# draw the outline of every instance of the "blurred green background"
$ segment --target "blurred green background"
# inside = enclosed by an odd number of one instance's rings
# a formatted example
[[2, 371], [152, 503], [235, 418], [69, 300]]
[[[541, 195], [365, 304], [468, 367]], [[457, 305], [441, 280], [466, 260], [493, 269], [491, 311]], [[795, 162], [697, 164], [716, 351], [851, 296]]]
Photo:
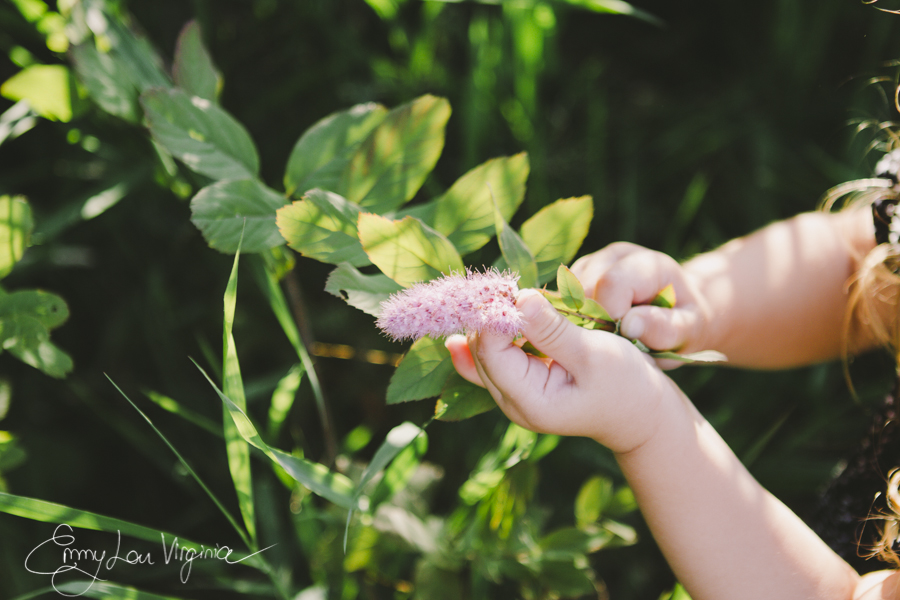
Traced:
[[[636, 1], [637, 15], [602, 14], [572, 1], [423, 2], [418, 0], [134, 0], [119, 3], [168, 63], [183, 24], [195, 18], [224, 81], [221, 104], [246, 126], [259, 147], [264, 181], [279, 184], [286, 158], [301, 132], [334, 110], [373, 100], [391, 107], [426, 93], [446, 97], [453, 108], [443, 154], [425, 189], [442, 191], [464, 172], [492, 157], [527, 151], [532, 164], [525, 210], [529, 215], [556, 198], [592, 194], [596, 214], [582, 255], [617, 240], [631, 241], [685, 258], [781, 218], [815, 208], [823, 192], [839, 182], [869, 174], [878, 154], [868, 154], [871, 137], [853, 135], [852, 119], [894, 120], [891, 60], [900, 58], [900, 18], [854, 0]], [[33, 129], [0, 144], [0, 194], [27, 195], [35, 214], [35, 244], [4, 283], [5, 289], [42, 288], [65, 297], [72, 317], [52, 338], [76, 363], [67, 379], [53, 379], [3, 353], [0, 374], [11, 392], [0, 428], [14, 434], [16, 451], [3, 454], [0, 471], [6, 490], [235, 546], [238, 541], [200, 490], [105, 378], [108, 374], [147, 410], [213, 487], [232, 500], [221, 441], [150, 405], [140, 391], [159, 390], [212, 419], [222, 418], [218, 400], [190, 361], [216, 355], [221, 333], [221, 301], [232, 258], [210, 250], [192, 224], [185, 196], [203, 184], [183, 172], [176, 182], [161, 175], [145, 129], [116, 119], [82, 98], [70, 122], [38, 120]], [[872, 408], [888, 390], [893, 366], [882, 356], [858, 358], [850, 368], [860, 399], [850, 397], [840, 363], [777, 373], [747, 373], [706, 367], [681, 369], [673, 375], [765, 486], [805, 516], [839, 461], [862, 437]], [[404, 419], [424, 424], [434, 406], [428, 402], [386, 407], [383, 397], [392, 367], [322, 356], [317, 360], [339, 440], [362, 424], [377, 441]], [[235, 331], [250, 403], [266, 398], [294, 359], [249, 271], [242, 271]], [[404, 349], [377, 334], [370, 317], [322, 291], [329, 267], [298, 256], [295, 279], [308, 307], [310, 336], [319, 342], [402, 353]], [[444, 470], [431, 505], [435, 515], [451, 510], [459, 487], [506, 420], [495, 411], [466, 422], [431, 424], [427, 460]], [[608, 452], [585, 440], [569, 439], [542, 460], [535, 500], [549, 523], [571, 523], [574, 498], [584, 480], [597, 472], [621, 481]], [[656, 598], [674, 585], [672, 576], [635, 512], [627, 520], [642, 536], [637, 545], [591, 554], [591, 564], [613, 599]], [[0, 597], [14, 597], [47, 584], [22, 567], [28, 551], [52, 533], [52, 526], [0, 513]], [[49, 50], [44, 34], [9, 0], [0, 4], [0, 82], [32, 63], [66, 64], [66, 53]], [[326, 451], [311, 394], [304, 384], [289, 421], [290, 438], [321, 461]], [[175, 579], [137, 568], [125, 578], [136, 586], [187, 597], [229, 597], [222, 592], [180, 588]], [[94, 219], [77, 216], [83, 201], [123, 181], [129, 186], [123, 198]], [[272, 551], [300, 588], [313, 582], [302, 551], [284, 544]], [[276, 531], [289, 521], [288, 496], [274, 494], [280, 503], [260, 510], [263, 530]], [[494, 597], [515, 597], [515, 589], [499, 587]], [[377, 597], [405, 597], [383, 585]], [[0, 113], [14, 103], [0, 98]]]

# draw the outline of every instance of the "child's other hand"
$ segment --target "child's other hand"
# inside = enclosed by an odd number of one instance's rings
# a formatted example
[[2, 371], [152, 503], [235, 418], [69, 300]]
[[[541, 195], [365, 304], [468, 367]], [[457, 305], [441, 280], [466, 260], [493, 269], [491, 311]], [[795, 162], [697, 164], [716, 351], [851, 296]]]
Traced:
[[[571, 270], [583, 284], [586, 293], [602, 305], [614, 319], [621, 319], [621, 333], [631, 339], [638, 339], [651, 349], [690, 352], [709, 349], [706, 345], [709, 326], [709, 308], [685, 269], [668, 255], [625, 242], [612, 244], [575, 262]], [[657, 294], [669, 284], [673, 285], [676, 297], [676, 307], [672, 309], [649, 305]], [[665, 367], [681, 364], [671, 361], [661, 361]]]
[[509, 338], [485, 333], [468, 337], [454, 336], [447, 340], [454, 366], [463, 377], [488, 389], [504, 413], [517, 424], [534, 431], [558, 434], [591, 437], [616, 452], [626, 452], [637, 447], [650, 438], [657, 429], [658, 406], [672, 383], [656, 367], [651, 359], [622, 337], [600, 331], [592, 331], [577, 327], [560, 314], [538, 292], [527, 290], [520, 294], [517, 304], [526, 322], [524, 335], [535, 347], [550, 358], [542, 359], [526, 353]]

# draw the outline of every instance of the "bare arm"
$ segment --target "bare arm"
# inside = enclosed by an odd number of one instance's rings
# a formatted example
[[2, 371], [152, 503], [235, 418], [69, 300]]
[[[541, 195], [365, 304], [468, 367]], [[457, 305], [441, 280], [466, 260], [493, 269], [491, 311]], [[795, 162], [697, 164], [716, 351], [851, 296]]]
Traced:
[[[732, 365], [762, 368], [785, 368], [839, 357], [849, 297], [849, 281], [875, 242], [869, 210], [862, 209], [835, 213], [807, 213], [773, 224], [680, 265], [666, 255], [629, 244], [614, 244], [575, 263], [573, 270], [587, 289], [615, 318], [622, 318], [622, 332], [630, 337], [639, 339], [652, 348], [691, 351], [713, 349], [726, 353]], [[675, 310], [648, 306], [655, 295], [668, 284], [674, 284], [678, 300]], [[863, 340], [862, 347], [872, 346], [872, 340]]]
[[776, 223], [746, 237], [737, 239], [712, 252], [698, 256], [684, 265], [689, 276], [694, 277], [710, 308], [706, 345], [724, 352], [734, 364], [757, 367], [787, 367], [836, 358], [841, 352], [849, 299], [849, 281], [858, 268], [859, 262], [874, 246], [874, 231], [868, 210], [854, 210], [842, 213], [806, 213], [789, 220]]

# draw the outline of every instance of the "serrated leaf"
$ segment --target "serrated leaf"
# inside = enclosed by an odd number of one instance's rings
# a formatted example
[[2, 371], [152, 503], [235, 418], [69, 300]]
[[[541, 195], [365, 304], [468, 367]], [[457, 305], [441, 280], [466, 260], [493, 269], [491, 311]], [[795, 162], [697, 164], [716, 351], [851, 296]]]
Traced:
[[370, 260], [386, 275], [401, 285], [408, 286], [418, 282], [430, 280], [441, 275], [464, 269], [462, 260], [452, 243], [445, 237], [413, 217], [406, 217], [397, 222], [371, 213], [363, 213], [359, 215], [358, 228], [360, 240]]
[[363, 139], [378, 125], [383, 121], [388, 112], [386, 108], [376, 103], [358, 104], [347, 110], [334, 113], [316, 123], [303, 134], [294, 147], [288, 161], [284, 178], [285, 189], [289, 195], [299, 195], [313, 188], [319, 188], [339, 193], [344, 190], [341, 186], [341, 178], [354, 151]]
[[190, 94], [215, 102], [218, 96], [222, 83], [221, 75], [216, 69], [208, 52], [203, 43], [200, 26], [195, 19], [187, 23], [180, 33], [176, 45], [173, 69], [173, 77], [176, 85]]
[[276, 222], [279, 231], [290, 247], [305, 256], [324, 262], [336, 265], [345, 262], [357, 267], [365, 266], [371, 263], [360, 242], [357, 230], [357, 223], [361, 208], [337, 194], [314, 188], [305, 194], [304, 199], [283, 207], [277, 211]]
[[200, 190], [191, 201], [192, 222], [200, 230], [210, 247], [225, 253], [235, 253], [243, 234], [242, 251], [246, 253], [258, 253], [285, 243], [276, 225], [276, 211], [286, 203], [283, 197], [255, 179], [219, 181]]
[[413, 197], [434, 167], [442, 151], [444, 143], [444, 129], [450, 114], [450, 105], [445, 99], [426, 95], [398, 107], [389, 112], [384, 119], [362, 142], [353, 153], [342, 174], [340, 189], [333, 190], [372, 212], [383, 213], [397, 209]]
[[22, 257], [26, 248], [30, 245], [30, 238], [33, 227], [33, 221], [31, 209], [24, 196], [9, 197], [5, 195], [0, 197], [0, 278], [4, 277], [10, 273], [13, 267]]
[[62, 65], [32, 65], [25, 68], [2, 84], [0, 88], [0, 95], [13, 101], [26, 100], [31, 108], [42, 117], [52, 120], [67, 122], [72, 119], [72, 107], [70, 94], [71, 86], [68, 67]]
[[651, 302], [651, 305], [666, 308], [674, 308], [676, 304], [676, 296], [673, 284], [669, 284], [661, 291], [657, 295]]
[[495, 229], [503, 258], [508, 268], [519, 274], [518, 284], [520, 289], [536, 287], [537, 283], [537, 267], [534, 257], [522, 239], [508, 224], [495, 203], [494, 208]]
[[496, 402], [487, 390], [464, 379], [457, 374], [451, 373], [449, 380], [435, 407], [435, 416], [438, 420], [447, 421], [457, 421], [470, 418], [496, 408]]
[[217, 105], [203, 98], [193, 96], [182, 90], [156, 88], [143, 93], [140, 98], [151, 133], [156, 141], [195, 172], [217, 179], [247, 179], [255, 177], [259, 170], [259, 158], [253, 142], [245, 128], [229, 114]]
[[585, 304], [586, 298], [584, 290], [582, 285], [576, 276], [564, 265], [560, 264], [557, 270], [557, 285], [561, 300], [566, 307], [572, 310], [579, 311]]
[[343, 263], [330, 273], [325, 286], [325, 291], [343, 299], [349, 304], [375, 317], [379, 316], [381, 303], [388, 299], [394, 293], [403, 289], [401, 285], [382, 274], [366, 275], [347, 263]]
[[401, 361], [391, 378], [387, 389], [386, 400], [387, 404], [392, 404], [434, 397], [440, 395], [450, 375], [454, 370], [449, 352], [442, 342], [425, 337], [414, 343]]
[[494, 211], [495, 201], [504, 220], [509, 221], [524, 199], [526, 182], [529, 172], [528, 157], [524, 152], [513, 156], [492, 159], [474, 168], [461, 177], [442, 195], [418, 210], [424, 212], [420, 218], [449, 239], [463, 256], [480, 248], [496, 234]]
[[523, 223], [520, 232], [521, 237], [533, 254], [537, 264], [538, 273], [537, 278], [538, 286], [553, 278], [559, 264], [568, 264], [574, 257], [580, 247], [588, 232], [593, 215], [593, 203], [590, 195], [576, 198], [560, 199], [542, 209]]

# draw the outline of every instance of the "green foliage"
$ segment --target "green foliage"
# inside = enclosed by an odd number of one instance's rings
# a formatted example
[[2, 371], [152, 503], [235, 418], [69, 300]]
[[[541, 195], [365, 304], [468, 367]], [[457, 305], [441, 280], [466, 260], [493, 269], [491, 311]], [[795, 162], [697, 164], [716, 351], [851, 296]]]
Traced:
[[[710, 0], [678, 9], [613, 2], [319, 2], [204, 3], [16, 0], [3, 9], [6, 94], [27, 99], [0, 111], [0, 194], [27, 194], [0, 214], [0, 269], [4, 269], [0, 398], [0, 486], [14, 494], [0, 523], [0, 596], [13, 597], [46, 584], [21, 571], [22, 558], [62, 519], [76, 526], [143, 533], [152, 545], [165, 530], [217, 544], [270, 546], [251, 570], [216, 569], [197, 561], [190, 592], [156, 568], [123, 573], [128, 583], [95, 582], [95, 597], [348, 598], [513, 598], [594, 597], [656, 597], [673, 584], [608, 453], [587, 440], [563, 440], [510, 428], [488, 393], [453, 374], [440, 341], [415, 343], [395, 371], [389, 366], [401, 348], [376, 335], [370, 323], [389, 293], [453, 268], [535, 262], [534, 285], [551, 282], [559, 266], [616, 238], [635, 241], [684, 257], [808, 207], [826, 187], [869, 170], [863, 162], [869, 138], [847, 153], [841, 131], [854, 85], [841, 84], [900, 52], [892, 22], [857, 4], [771, 1], [723, 8]], [[841, 369], [824, 367], [781, 374], [683, 369], [674, 376], [766, 485], [793, 506], [808, 507], [883, 389], [865, 376], [858, 405], [841, 396]], [[214, 342], [226, 327], [214, 316], [239, 242], [244, 258], [240, 267], [258, 286], [242, 286], [222, 356]], [[150, 389], [146, 421], [178, 445], [176, 461], [100, 375], [107, 371], [127, 389]], [[222, 404], [232, 448], [256, 463], [237, 478], [248, 496], [239, 504], [223, 447]], [[185, 356], [204, 356], [212, 375], [224, 366], [231, 383], [219, 403]], [[890, 118], [890, 92], [860, 105], [867, 127]], [[615, 330], [596, 308], [579, 323]], [[65, 380], [57, 381], [9, 357], [17, 354]], [[339, 360], [325, 350], [349, 346], [355, 360]], [[572, 311], [554, 291], [554, 305]], [[78, 581], [59, 588], [78, 594]]]

